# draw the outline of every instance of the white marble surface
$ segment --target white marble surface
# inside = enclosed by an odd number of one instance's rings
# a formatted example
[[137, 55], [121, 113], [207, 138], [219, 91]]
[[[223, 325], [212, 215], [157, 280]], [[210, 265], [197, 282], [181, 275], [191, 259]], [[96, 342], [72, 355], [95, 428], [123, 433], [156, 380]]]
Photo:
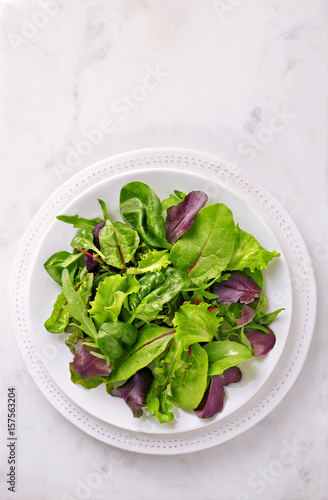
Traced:
[[[327, 2], [323, 0], [219, 0], [215, 1], [149, 0], [13, 0], [1, 3], [1, 111], [2, 139], [0, 196], [1, 204], [1, 338], [1, 498], [25, 500], [106, 499], [171, 500], [258, 500], [326, 500], [328, 496], [327, 472], [328, 448], [327, 332], [325, 310], [328, 252], [327, 149]], [[8, 309], [8, 291], [13, 258], [22, 234], [41, 205], [61, 183], [88, 165], [113, 154], [129, 150], [156, 146], [179, 146], [202, 150], [225, 158], [237, 164], [273, 193], [286, 207], [300, 228], [313, 259], [318, 287], [318, 319], [310, 352], [300, 376], [290, 392], [275, 410], [255, 427], [225, 444], [194, 454], [171, 457], [154, 457], [117, 450], [93, 439], [72, 425], [51, 406], [35, 385], [25, 368], [13, 336]], [[17, 393], [17, 474], [16, 493], [8, 492], [5, 475], [8, 471], [6, 442], [6, 395], [8, 386], [15, 386]]]

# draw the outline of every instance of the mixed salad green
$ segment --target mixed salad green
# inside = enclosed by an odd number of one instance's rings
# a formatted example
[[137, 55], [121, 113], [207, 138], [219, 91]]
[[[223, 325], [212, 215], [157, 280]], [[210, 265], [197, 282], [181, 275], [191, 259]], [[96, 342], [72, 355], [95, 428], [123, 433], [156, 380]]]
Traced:
[[195, 412], [199, 418], [210, 418], [223, 409], [225, 395], [224, 386], [241, 381], [242, 373], [237, 365], [253, 357], [266, 355], [275, 344], [275, 335], [269, 326], [282, 309], [267, 314], [262, 271], [278, 253], [263, 248], [255, 238], [235, 224], [231, 210], [223, 203], [207, 204], [208, 196], [200, 190], [186, 194], [176, 190], [163, 202], [147, 184], [136, 181], [122, 187], [119, 201], [120, 213], [124, 222], [112, 220], [104, 202], [98, 199], [102, 213], [101, 218], [87, 219], [77, 216], [57, 216], [59, 220], [73, 225], [78, 231], [71, 242], [72, 252], [60, 251], [51, 256], [43, 266], [61, 288], [45, 327], [52, 334], [67, 333], [66, 343], [72, 353], [71, 380], [89, 390], [103, 383], [111, 396], [123, 398], [137, 418], [145, 409], [162, 423], [174, 420], [173, 407]]

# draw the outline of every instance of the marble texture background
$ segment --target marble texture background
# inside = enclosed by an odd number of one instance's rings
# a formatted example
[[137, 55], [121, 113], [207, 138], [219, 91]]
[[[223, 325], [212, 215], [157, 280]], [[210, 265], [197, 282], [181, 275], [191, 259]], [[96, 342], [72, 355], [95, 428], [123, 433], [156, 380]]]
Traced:
[[[120, 0], [12, 0], [0, 3], [1, 67], [1, 232], [0, 305], [2, 326], [0, 340], [1, 368], [1, 498], [23, 500], [112, 499], [165, 500], [258, 500], [327, 500], [328, 435], [327, 342], [325, 305], [328, 263], [327, 136], [327, 0], [189, 0]], [[11, 268], [16, 249], [23, 233], [39, 208], [52, 192], [68, 178], [92, 163], [119, 152], [155, 146], [177, 146], [197, 149], [223, 157], [243, 168], [281, 201], [297, 223], [312, 256], [318, 287], [318, 315], [313, 341], [304, 368], [289, 394], [270, 415], [250, 430], [225, 444], [198, 453], [173, 457], [154, 457], [117, 450], [95, 440], [73, 426], [48, 403], [29, 376], [15, 342], [10, 322], [8, 300]], [[8, 386], [15, 386], [17, 393], [17, 492], [7, 492], [6, 395]]]

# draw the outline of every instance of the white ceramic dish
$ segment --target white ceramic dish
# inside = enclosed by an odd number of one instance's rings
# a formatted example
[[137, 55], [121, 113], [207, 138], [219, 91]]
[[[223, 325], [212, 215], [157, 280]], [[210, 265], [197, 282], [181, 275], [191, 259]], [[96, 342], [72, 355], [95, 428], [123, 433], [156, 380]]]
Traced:
[[[287, 392], [295, 380], [305, 359], [311, 339], [316, 309], [315, 285], [313, 276], [308, 269], [308, 255], [303, 241], [294, 223], [281, 205], [268, 193], [242, 172], [223, 161], [195, 151], [171, 149], [158, 149], [127, 153], [105, 160], [79, 173], [58, 189], [42, 208], [26, 233], [17, 255], [12, 283], [11, 302], [12, 320], [17, 340], [28, 369], [43, 393], [63, 415], [87, 433], [105, 442], [134, 451], [159, 454], [180, 453], [202, 449], [225, 441], [252, 426], [271, 411]], [[269, 250], [275, 249], [281, 253], [281, 258], [275, 259], [269, 269], [265, 271], [266, 292], [269, 297], [269, 309], [286, 308], [273, 325], [277, 340], [275, 348], [264, 359], [252, 359], [242, 364], [243, 382], [228, 387], [226, 401], [223, 411], [211, 420], [198, 419], [194, 414], [176, 410], [176, 420], [168, 424], [159, 424], [155, 419], [145, 416], [136, 420], [122, 399], [109, 397], [103, 385], [89, 391], [70, 382], [68, 364], [73, 358], [64, 343], [67, 334], [52, 335], [45, 331], [43, 324], [58, 293], [58, 287], [43, 270], [43, 263], [53, 252], [70, 249], [69, 244], [76, 230], [54, 218], [59, 214], [77, 214], [88, 218], [100, 215], [97, 198], [105, 199], [112, 219], [119, 219], [118, 203], [121, 186], [133, 180], [140, 180], [150, 185], [162, 199], [175, 189], [187, 192], [199, 188], [209, 194], [209, 203], [222, 202], [228, 205], [242, 228], [251, 233]]]

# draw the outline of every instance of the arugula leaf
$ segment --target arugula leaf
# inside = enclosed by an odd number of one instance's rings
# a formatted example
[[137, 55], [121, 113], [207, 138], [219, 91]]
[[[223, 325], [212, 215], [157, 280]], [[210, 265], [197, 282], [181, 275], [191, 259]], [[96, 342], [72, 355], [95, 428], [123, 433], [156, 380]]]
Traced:
[[171, 260], [175, 267], [185, 272], [191, 279], [195, 278], [210, 279], [217, 277], [225, 268], [230, 260], [232, 255], [235, 243], [235, 228], [232, 214], [229, 208], [223, 204], [214, 204], [202, 208], [197, 215], [192, 226], [175, 244], [172, 249], [170, 255]]
[[99, 199], [98, 200], [98, 201], [102, 210], [104, 219], [105, 222], [108, 218], [108, 216], [106, 204], [103, 200]]
[[112, 275], [105, 278], [99, 285], [94, 300], [90, 303], [91, 307], [88, 312], [93, 316], [95, 322], [98, 327], [105, 323], [112, 321], [117, 321], [124, 301], [128, 295], [139, 290], [140, 286], [138, 282], [134, 276], [124, 275], [126, 276]]
[[134, 181], [122, 187], [120, 195], [120, 213], [123, 219], [130, 227], [138, 232], [142, 240], [151, 247], [160, 248], [165, 248], [170, 249], [171, 245], [166, 241], [165, 224], [162, 215], [162, 206], [158, 197], [148, 185], [138, 181]]
[[265, 325], [266, 326], [271, 324], [276, 318], [279, 313], [284, 310], [284, 308], [280, 308], [280, 309], [270, 313], [262, 315], [257, 319], [257, 318], [255, 318], [255, 322], [257, 320], [257, 323], [261, 325]]
[[163, 271], [165, 277], [165, 281], [142, 299], [138, 306], [135, 309], [131, 318], [131, 322], [135, 317], [147, 322], [154, 320], [162, 310], [163, 306], [179, 293], [183, 286], [185, 281], [185, 278], [182, 272], [171, 267], [164, 270]]
[[78, 261], [81, 257], [80, 253], [72, 254], [66, 251], [62, 251], [54, 254], [44, 263], [44, 267], [48, 274], [61, 286], [62, 283], [61, 278], [63, 269], [68, 269], [70, 276], [74, 276], [75, 273], [78, 266]]
[[174, 326], [177, 327], [175, 337], [182, 340], [184, 347], [186, 347], [193, 343], [202, 342], [211, 342], [219, 327], [222, 322], [222, 318], [218, 317], [216, 310], [208, 311], [208, 303], [200, 303], [199, 305], [189, 304], [191, 303], [181, 306], [175, 315], [173, 322]]
[[158, 362], [154, 372], [155, 377], [147, 396], [147, 410], [151, 412], [152, 416], [157, 417], [160, 423], [173, 421], [174, 415], [172, 411], [173, 406], [169, 399], [172, 394], [171, 389], [171, 384], [175, 375], [175, 373], [181, 361], [182, 343], [178, 341], [174, 341], [165, 357]]
[[159, 326], [155, 324], [150, 324], [145, 326], [140, 330], [138, 339], [134, 346], [125, 352], [123, 356], [114, 361], [114, 368], [110, 376], [110, 382], [126, 380], [139, 370], [150, 364], [153, 360], [163, 353], [170, 343], [172, 342], [175, 330]]
[[169, 259], [168, 252], [167, 250], [154, 250], [142, 255], [137, 267], [129, 267], [127, 270], [127, 274], [143, 274], [149, 272], [153, 272], [158, 270], [162, 268], [166, 268], [171, 263]]
[[281, 256], [274, 250], [270, 252], [264, 249], [252, 235], [240, 229], [239, 225], [237, 223], [235, 231], [235, 247], [229, 263], [227, 264], [226, 269], [230, 271], [237, 270], [243, 271], [245, 267], [248, 268], [254, 273], [257, 269], [261, 270], [268, 267], [268, 263], [275, 257]]
[[125, 268], [127, 263], [132, 259], [137, 249], [140, 240], [137, 232], [135, 231], [125, 224], [119, 221], [112, 222], [111, 220], [107, 219], [104, 227], [100, 231], [99, 235], [100, 247], [106, 263], [120, 269]]
[[204, 348], [208, 355], [209, 368], [208, 373], [209, 376], [216, 375], [221, 375], [225, 370], [238, 364], [248, 359], [252, 358], [252, 351], [242, 344], [227, 340], [222, 341], [216, 341], [206, 344]]
[[168, 198], [163, 200], [162, 203], [162, 210], [163, 212], [169, 208], [175, 205], [176, 205], [185, 199], [186, 195], [180, 191], [176, 190], [174, 191], [175, 195], [171, 194], [170, 194]]
[[72, 224], [74, 228], [78, 228], [86, 230], [90, 230], [89, 229], [93, 230], [94, 227], [102, 221], [100, 218], [88, 219], [82, 218], [77, 215], [72, 216], [60, 215], [56, 217], [58, 218], [57, 219], [63, 222], [70, 224]]
[[61, 333], [65, 330], [69, 323], [70, 315], [68, 311], [63, 308], [67, 304], [67, 300], [63, 293], [60, 293], [57, 298], [54, 305], [53, 310], [50, 317], [45, 321], [44, 325], [47, 331], [54, 334]]
[[63, 307], [67, 310], [71, 316], [80, 322], [80, 327], [87, 335], [96, 340], [97, 331], [91, 317], [88, 315], [85, 303], [83, 299], [79, 293], [75, 290], [68, 273], [67, 269], [64, 269], [62, 276], [62, 291], [68, 302], [69, 303]]
[[189, 349], [182, 352], [181, 357], [181, 361], [174, 374], [171, 384], [171, 396], [169, 399], [173, 404], [187, 411], [194, 410], [199, 404], [203, 396], [207, 386], [208, 358], [206, 351], [197, 343], [189, 346]]
[[118, 321], [113, 322], [103, 323], [100, 328], [97, 337], [97, 343], [101, 352], [111, 360], [119, 357], [136, 342], [138, 335], [138, 331], [136, 327], [130, 324]]

